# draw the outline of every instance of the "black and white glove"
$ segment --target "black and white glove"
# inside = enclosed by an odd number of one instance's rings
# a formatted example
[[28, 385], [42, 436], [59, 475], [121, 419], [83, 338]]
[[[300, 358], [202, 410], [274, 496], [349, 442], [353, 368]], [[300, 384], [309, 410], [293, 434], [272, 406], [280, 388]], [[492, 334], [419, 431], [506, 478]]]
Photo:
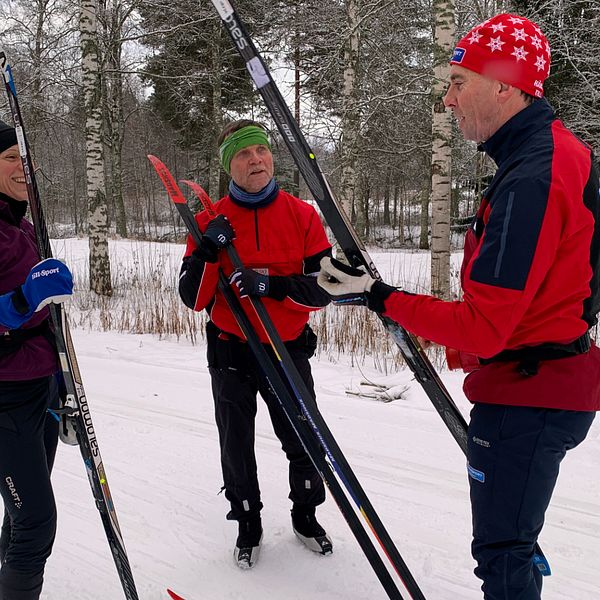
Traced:
[[281, 301], [285, 299], [289, 291], [289, 278], [285, 276], [271, 276], [260, 273], [250, 268], [244, 267], [235, 270], [229, 278], [229, 284], [237, 286], [240, 292], [240, 297], [267, 297]]
[[364, 305], [367, 303], [366, 294], [371, 288], [375, 280], [370, 275], [359, 269], [352, 267], [337, 260], [337, 259], [326, 256], [321, 259], [320, 263], [321, 269], [318, 275], [317, 282], [329, 295], [335, 303], [357, 305]]
[[371, 277], [368, 273], [326, 256], [320, 262], [321, 269], [317, 279], [319, 286], [325, 290], [336, 304], [365, 305], [372, 310], [379, 312], [384, 312], [384, 303], [388, 296], [397, 289]]
[[207, 227], [202, 236], [202, 240], [200, 245], [194, 252], [198, 258], [200, 258], [207, 262], [213, 263], [217, 262], [219, 250], [230, 244], [235, 238], [235, 233], [227, 218], [223, 215], [219, 214], [209, 222]]
[[270, 277], [249, 268], [241, 268], [234, 271], [230, 277], [229, 282], [232, 285], [236, 285], [240, 293], [241, 298], [249, 296], [256, 297], [264, 297], [269, 295], [270, 287]]

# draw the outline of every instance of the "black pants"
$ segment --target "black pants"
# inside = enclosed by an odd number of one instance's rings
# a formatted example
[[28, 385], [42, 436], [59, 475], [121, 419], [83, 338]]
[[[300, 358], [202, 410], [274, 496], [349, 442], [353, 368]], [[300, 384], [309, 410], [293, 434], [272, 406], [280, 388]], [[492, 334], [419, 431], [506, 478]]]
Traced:
[[[257, 393], [261, 395], [267, 405], [274, 430], [289, 461], [290, 498], [293, 503], [309, 506], [316, 506], [324, 502], [325, 494], [323, 482], [306, 452], [247, 344], [235, 338], [221, 339], [211, 322], [207, 327], [209, 369], [211, 376], [216, 418], [220, 441], [222, 469], [226, 496], [232, 507], [226, 518], [233, 520], [238, 520], [258, 514], [262, 508], [254, 446], [257, 405]], [[285, 344], [300, 374], [314, 397], [314, 387], [309, 360], [315, 349], [316, 337], [308, 326], [297, 340]]]
[[558, 476], [560, 464], [566, 453], [584, 440], [596, 413], [496, 405], [476, 404], [472, 410], [468, 434], [468, 463], [473, 521], [472, 553], [478, 565], [474, 572], [483, 582], [482, 588], [485, 600], [537, 600], [541, 599], [542, 577], [533, 562], [534, 550]]
[[54, 497], [50, 481], [50, 473], [56, 450], [58, 435], [58, 424], [47, 412], [47, 408], [57, 406], [58, 398], [56, 379], [52, 376], [24, 382], [0, 382], [0, 492], [6, 509], [1, 543], [5, 544], [2, 566], [0, 570], [0, 600], [37, 600], [41, 592], [45, 562], [50, 555], [56, 531], [56, 511]]

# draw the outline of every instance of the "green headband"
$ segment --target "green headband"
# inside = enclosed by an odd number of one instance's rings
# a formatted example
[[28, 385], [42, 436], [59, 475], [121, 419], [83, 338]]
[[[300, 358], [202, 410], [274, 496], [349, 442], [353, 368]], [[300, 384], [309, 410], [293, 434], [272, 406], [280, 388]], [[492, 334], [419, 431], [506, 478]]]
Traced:
[[219, 149], [220, 161], [223, 168], [229, 175], [231, 161], [237, 152], [249, 146], [259, 144], [264, 145], [271, 149], [265, 130], [259, 126], [249, 125], [238, 130], [229, 135], [223, 142]]

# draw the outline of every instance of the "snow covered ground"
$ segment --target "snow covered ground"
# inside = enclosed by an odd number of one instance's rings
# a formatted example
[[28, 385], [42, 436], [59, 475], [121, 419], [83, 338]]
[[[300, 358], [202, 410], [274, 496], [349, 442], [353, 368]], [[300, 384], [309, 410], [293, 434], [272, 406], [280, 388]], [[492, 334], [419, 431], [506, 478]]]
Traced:
[[[375, 600], [387, 597], [331, 498], [319, 509], [319, 518], [334, 540], [334, 554], [326, 558], [313, 554], [298, 542], [291, 531], [287, 493], [287, 464], [272, 430], [264, 404], [259, 407], [256, 444], [263, 499], [264, 543], [260, 561], [253, 571], [241, 572], [234, 566], [231, 552], [236, 536], [236, 524], [226, 521], [227, 503], [222, 494], [218, 447], [204, 346], [147, 335], [91, 332], [75, 328], [73, 336], [107, 474], [141, 600], [166, 600], [165, 587], [171, 587], [189, 600]], [[470, 517], [464, 457], [422, 391], [405, 370], [386, 378], [369, 366], [351, 367], [348, 356], [335, 359], [322, 355], [312, 361], [320, 410], [428, 600], [473, 600], [481, 597], [470, 556]], [[541, 540], [555, 574], [546, 580], [545, 600], [597, 600], [600, 596], [597, 566], [600, 562], [600, 421], [596, 422], [586, 443], [567, 455]], [[54, 552], [47, 565], [43, 600], [120, 600], [123, 596], [78, 449], [60, 445], [53, 478], [59, 510], [59, 527]], [[356, 390], [362, 378], [410, 386], [403, 398], [387, 404], [345, 393], [346, 388]], [[466, 416], [470, 408], [460, 389], [461, 374], [443, 372], [442, 377]], [[68, 245], [67, 261], [84, 264], [81, 240]], [[403, 275], [384, 255], [377, 263], [384, 273]]]
[[[164, 588], [170, 586], [190, 600], [326, 599], [371, 600], [387, 597], [330, 497], [318, 514], [335, 541], [334, 555], [325, 558], [311, 553], [297, 542], [290, 529], [286, 463], [262, 405], [258, 419], [257, 450], [264, 505], [264, 545], [259, 565], [249, 573], [237, 570], [230, 555], [236, 535], [235, 525], [224, 519], [228, 503], [218, 492], [221, 484], [216, 430], [203, 348], [144, 336], [74, 331], [74, 338], [103, 457], [141, 599], [154, 600], [165, 598]], [[362, 376], [354, 367], [322, 357], [313, 363], [320, 407], [363, 486], [427, 597], [435, 600], [480, 599], [469, 553], [469, 504], [463, 456], [417, 384], [413, 382], [405, 398], [387, 404], [344, 394], [346, 388], [356, 389]], [[600, 486], [597, 474], [600, 455], [600, 426], [597, 422], [584, 446], [572, 451], [565, 462], [541, 542], [556, 573], [546, 582], [546, 600], [598, 600], [600, 592], [596, 566], [600, 560]], [[123, 597], [77, 448], [60, 445], [54, 479], [60, 518], [56, 548], [48, 564], [44, 599], [115, 600]], [[444, 373], [444, 379], [465, 413], [469, 408], [460, 391], [460, 375]], [[378, 381], [383, 377], [365, 366], [363, 375]], [[410, 383], [408, 372], [396, 374], [393, 381]]]

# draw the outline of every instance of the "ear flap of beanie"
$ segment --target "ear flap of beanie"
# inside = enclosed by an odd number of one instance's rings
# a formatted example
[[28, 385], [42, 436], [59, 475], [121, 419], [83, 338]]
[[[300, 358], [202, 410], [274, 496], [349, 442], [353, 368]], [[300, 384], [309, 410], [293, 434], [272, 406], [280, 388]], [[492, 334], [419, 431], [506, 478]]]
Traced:
[[11, 126], [0, 120], [0, 153], [17, 144], [18, 143], [15, 128]]

